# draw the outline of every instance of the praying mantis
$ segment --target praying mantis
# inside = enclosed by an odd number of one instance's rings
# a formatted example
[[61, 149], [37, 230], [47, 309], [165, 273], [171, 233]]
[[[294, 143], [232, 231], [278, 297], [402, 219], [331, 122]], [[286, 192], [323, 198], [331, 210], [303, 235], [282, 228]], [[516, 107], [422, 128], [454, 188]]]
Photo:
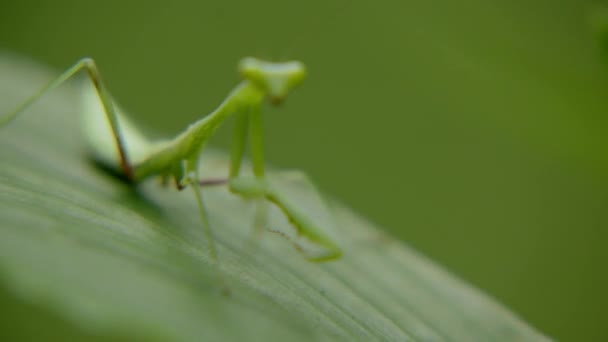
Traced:
[[[85, 93], [97, 97], [97, 104], [101, 101], [101, 107], [85, 115], [85, 133], [93, 158], [103, 166], [118, 173], [129, 182], [136, 184], [158, 175], [165, 185], [171, 178], [179, 191], [189, 186], [193, 191], [204, 231], [208, 241], [210, 257], [214, 262], [218, 263], [218, 255], [200, 187], [207, 185], [227, 184], [230, 191], [242, 197], [269, 201], [281, 210], [300, 236], [322, 250], [314, 255], [305, 255], [306, 259], [313, 262], [322, 262], [337, 259], [342, 255], [341, 250], [323, 228], [316, 225], [309, 215], [305, 214], [276, 186], [266, 176], [264, 158], [262, 130], [262, 106], [266, 100], [274, 105], [280, 104], [293, 89], [300, 85], [306, 76], [306, 69], [300, 61], [274, 63], [248, 57], [241, 60], [238, 67], [242, 80], [214, 111], [193, 123], [172, 139], [152, 141], [139, 132], [114, 102], [103, 81], [95, 61], [90, 58], [83, 58], [35, 93], [12, 112], [0, 118], [0, 127], [5, 126], [43, 95], [62, 84], [81, 71], [85, 70], [95, 90]], [[199, 159], [206, 144], [223, 122], [235, 115], [233, 145], [230, 153], [229, 174], [226, 179], [201, 180], [199, 173]], [[248, 137], [249, 141], [253, 176], [245, 176], [240, 173]]]

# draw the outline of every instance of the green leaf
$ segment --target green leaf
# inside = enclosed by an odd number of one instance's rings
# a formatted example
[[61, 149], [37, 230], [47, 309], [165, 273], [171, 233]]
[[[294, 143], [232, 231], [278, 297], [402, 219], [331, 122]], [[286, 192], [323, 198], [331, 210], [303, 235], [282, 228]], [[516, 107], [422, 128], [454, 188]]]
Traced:
[[[16, 120], [0, 130], [0, 291], [1, 314], [12, 318], [1, 330], [6, 337], [38, 336], [61, 339], [101, 337], [160, 340], [310, 341], [439, 340], [473, 341], [543, 340], [547, 338], [478, 290], [469, 286], [345, 207], [332, 202], [339, 243], [345, 254], [339, 261], [318, 264], [308, 262], [287, 241], [274, 234], [265, 234], [251, 245], [250, 238], [255, 204], [230, 194], [224, 187], [205, 189], [204, 194], [220, 255], [220, 272], [214, 271], [192, 193], [165, 188], [152, 181], [133, 189], [94, 166], [85, 155], [78, 123], [78, 94], [73, 83], [49, 94]], [[0, 112], [5, 113], [54, 75], [25, 60], [4, 55], [0, 57]], [[203, 159], [206, 175], [224, 174], [227, 162], [224, 154], [212, 152]], [[287, 231], [291, 228], [279, 211], [272, 212], [269, 225]], [[296, 193], [308, 213], [319, 204]], [[221, 294], [218, 276], [232, 289], [229, 298]]]

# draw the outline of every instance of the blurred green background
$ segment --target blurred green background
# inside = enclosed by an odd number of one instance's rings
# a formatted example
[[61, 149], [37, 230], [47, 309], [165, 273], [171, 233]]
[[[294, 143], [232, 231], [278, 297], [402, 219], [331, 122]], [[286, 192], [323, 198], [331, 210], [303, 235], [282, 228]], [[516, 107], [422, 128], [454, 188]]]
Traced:
[[[218, 104], [239, 79], [234, 69], [239, 58], [250, 55], [273, 60], [300, 59], [308, 65], [310, 78], [281, 108], [266, 110], [267, 159], [277, 167], [304, 169], [326, 191], [463, 278], [492, 295], [550, 336], [565, 340], [608, 340], [607, 316], [608, 202], [608, 67], [589, 22], [589, 13], [596, 2], [576, 0], [360, 1], [343, 0], [177, 1], [55, 1], [0, 1], [0, 50], [14, 51], [62, 70], [83, 55], [95, 57], [114, 96], [144, 125], [160, 133], [173, 134]], [[216, 146], [229, 147], [230, 130], [225, 128], [214, 142]]]

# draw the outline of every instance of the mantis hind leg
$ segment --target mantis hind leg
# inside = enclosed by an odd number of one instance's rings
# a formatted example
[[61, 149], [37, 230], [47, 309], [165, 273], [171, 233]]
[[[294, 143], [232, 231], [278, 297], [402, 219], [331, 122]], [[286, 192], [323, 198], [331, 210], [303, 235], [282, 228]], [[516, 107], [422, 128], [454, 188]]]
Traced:
[[102, 80], [101, 75], [93, 59], [89, 58], [83, 58], [65, 71], [55, 79], [50, 82], [25, 101], [13, 111], [6, 115], [0, 118], [0, 127], [8, 124], [13, 120], [28, 107], [46, 93], [61, 85], [82, 70], [85, 69], [90, 80], [91, 80], [102, 103], [104, 111], [110, 124], [120, 157], [120, 166], [122, 171], [127, 179], [134, 180], [133, 168], [129, 161], [122, 135], [120, 132], [116, 110], [110, 95], [105, 86]]

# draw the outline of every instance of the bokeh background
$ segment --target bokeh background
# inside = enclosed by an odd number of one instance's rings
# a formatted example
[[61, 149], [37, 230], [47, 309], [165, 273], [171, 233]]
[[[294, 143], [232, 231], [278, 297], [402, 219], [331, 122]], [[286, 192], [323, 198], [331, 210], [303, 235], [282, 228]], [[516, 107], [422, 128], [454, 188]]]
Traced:
[[[267, 157], [276, 167], [305, 169], [321, 188], [455, 273], [498, 299], [548, 335], [564, 340], [608, 340], [608, 271], [608, 56], [603, 53], [588, 19], [598, 1], [557, 0], [408, 0], [357, 1], [353, 0], [103, 1], [0, 1], [0, 49], [19, 53], [61, 70], [85, 54], [95, 57], [114, 96], [142, 124], [159, 133], [173, 134], [218, 104], [239, 79], [234, 69], [239, 58], [250, 55], [273, 60], [300, 59], [309, 66], [310, 78], [281, 108], [266, 110]], [[225, 129], [212, 143], [227, 149], [231, 130]]]

